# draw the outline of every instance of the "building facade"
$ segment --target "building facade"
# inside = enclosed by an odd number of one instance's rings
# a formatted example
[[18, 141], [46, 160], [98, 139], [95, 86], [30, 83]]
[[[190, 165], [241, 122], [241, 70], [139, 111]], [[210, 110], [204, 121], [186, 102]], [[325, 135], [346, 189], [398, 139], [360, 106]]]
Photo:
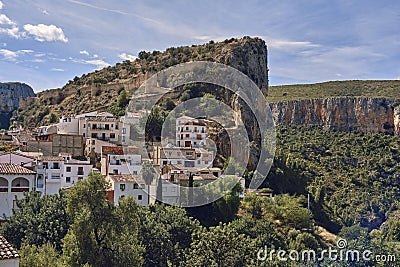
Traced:
[[16, 203], [16, 199], [22, 199], [24, 196], [24, 192], [32, 191], [35, 187], [36, 181], [36, 172], [16, 164], [4, 163], [0, 163], [0, 214], [4, 214], [11, 217], [13, 209], [17, 208]]

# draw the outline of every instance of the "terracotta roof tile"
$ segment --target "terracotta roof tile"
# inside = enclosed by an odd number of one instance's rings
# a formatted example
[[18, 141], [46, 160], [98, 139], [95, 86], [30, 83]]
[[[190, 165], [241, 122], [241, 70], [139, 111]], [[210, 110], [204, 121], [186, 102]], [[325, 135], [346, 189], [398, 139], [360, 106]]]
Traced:
[[4, 163], [0, 163], [0, 174], [33, 174], [37, 173], [33, 171], [21, 166], [16, 164]]
[[11, 259], [20, 257], [18, 253], [14, 250], [10, 243], [2, 236], [0, 236], [0, 260]]
[[142, 177], [138, 175], [124, 174], [119, 175], [115, 174], [116, 175], [109, 175], [108, 178], [115, 182], [132, 182], [141, 183], [145, 183]]

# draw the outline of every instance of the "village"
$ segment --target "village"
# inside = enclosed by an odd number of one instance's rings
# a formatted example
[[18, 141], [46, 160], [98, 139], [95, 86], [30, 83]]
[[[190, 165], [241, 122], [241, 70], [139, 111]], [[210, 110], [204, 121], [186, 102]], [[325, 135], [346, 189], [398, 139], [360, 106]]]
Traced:
[[[130, 141], [132, 130], [131, 123], [124, 117], [118, 117], [106, 112], [91, 112], [70, 117], [61, 117], [58, 123], [46, 126], [42, 126], [30, 132], [22, 129], [8, 131], [2, 143], [8, 142], [18, 147], [17, 151], [3, 152], [0, 156], [0, 215], [11, 216], [16, 208], [16, 200], [24, 197], [24, 192], [35, 190], [41, 192], [42, 196], [58, 194], [60, 190], [67, 190], [82, 180], [86, 179], [91, 172], [101, 173], [109, 183], [110, 187], [107, 193], [107, 199], [117, 205], [120, 198], [131, 196], [142, 206], [148, 206], [161, 197], [157, 195], [157, 188], [162, 188], [162, 202], [179, 206], [181, 202], [181, 193], [180, 186], [187, 186], [190, 175], [197, 186], [215, 181], [222, 175], [222, 169], [213, 166], [214, 152], [206, 149], [206, 143], [208, 127], [204, 120], [183, 116], [176, 119], [176, 139], [163, 146], [159, 144], [153, 146], [151, 151], [147, 148], [134, 146]], [[150, 168], [157, 170], [150, 179], [143, 175], [143, 168]], [[244, 189], [244, 177], [240, 181]], [[147, 152], [150, 156], [146, 157]]]

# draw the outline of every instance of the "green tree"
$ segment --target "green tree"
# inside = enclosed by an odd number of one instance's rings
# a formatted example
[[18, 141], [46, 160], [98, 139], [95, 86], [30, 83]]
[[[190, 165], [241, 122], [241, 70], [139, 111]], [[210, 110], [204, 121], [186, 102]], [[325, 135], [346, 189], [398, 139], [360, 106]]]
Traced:
[[173, 266], [179, 266], [180, 263], [184, 262], [190, 246], [193, 240], [193, 234], [196, 233], [202, 229], [199, 222], [187, 216], [185, 210], [181, 208], [168, 206], [161, 204], [156, 204], [145, 211], [145, 216], [142, 216], [140, 234], [139, 238], [146, 249], [144, 256], [145, 260], [144, 266], [168, 266], [169, 263]]
[[67, 266], [63, 261], [63, 259], [57, 250], [50, 244], [47, 243], [41, 246], [23, 244], [20, 250], [18, 251], [21, 257], [20, 263], [20, 267], [38, 267], [51, 266], [60, 267]]
[[25, 197], [17, 201], [18, 208], [11, 217], [7, 218], [1, 229], [2, 234], [17, 248], [20, 248], [23, 242], [27, 245], [36, 245], [40, 246], [44, 244], [48, 243], [55, 247], [58, 251], [61, 251], [61, 241], [68, 231], [70, 222], [65, 210], [66, 200], [64, 195], [61, 191], [59, 195], [53, 195], [42, 197], [40, 192], [31, 191], [31, 192], [25, 194]]
[[57, 121], [57, 117], [52, 111], [49, 116], [49, 123], [56, 123]]
[[68, 233], [63, 240], [63, 252], [67, 259], [68, 264], [72, 266], [80, 266], [84, 264], [89, 264], [93, 266], [141, 266], [143, 262], [142, 254], [143, 250], [138, 240], [139, 214], [140, 209], [131, 197], [121, 200], [118, 207], [116, 207], [106, 200], [105, 196], [108, 186], [104, 178], [99, 174], [91, 173], [87, 180], [81, 181], [69, 191], [67, 198], [67, 213], [72, 218], [73, 222]]
[[126, 90], [121, 90], [118, 97], [117, 102], [117, 106], [122, 109], [126, 109], [125, 108], [129, 102], [129, 99], [128, 99]]
[[151, 162], [147, 161], [144, 161], [142, 165], [142, 176], [144, 180], [147, 185], [150, 185], [156, 177], [156, 171], [153, 166]]
[[214, 267], [223, 266], [231, 266], [233, 267], [246, 266], [246, 256], [248, 253], [248, 245], [251, 241], [243, 234], [239, 234], [232, 228], [228, 224], [221, 224], [215, 227], [211, 227], [208, 231], [201, 232], [191, 245], [191, 250], [187, 259], [185, 266], [210, 266]]

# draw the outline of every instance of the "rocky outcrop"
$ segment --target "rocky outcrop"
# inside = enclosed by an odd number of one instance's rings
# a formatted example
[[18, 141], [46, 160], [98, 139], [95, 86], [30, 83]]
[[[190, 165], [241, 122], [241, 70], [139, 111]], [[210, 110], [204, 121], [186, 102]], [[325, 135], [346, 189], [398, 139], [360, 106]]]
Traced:
[[0, 83], [0, 111], [7, 112], [13, 111], [15, 109], [19, 107], [20, 99], [22, 98], [24, 99], [28, 97], [32, 97], [36, 96], [32, 88], [28, 85], [23, 83], [19, 83], [15, 82], [16, 83]]
[[10, 124], [10, 119], [14, 110], [20, 107], [21, 100], [31, 97], [34, 97], [35, 95], [32, 88], [28, 85], [23, 83], [13, 82], [15, 83], [0, 83], [0, 129], [7, 129]]
[[400, 99], [372, 98], [365, 98], [361, 97], [347, 98], [331, 98], [284, 101], [270, 104], [274, 119], [276, 125], [309, 125], [320, 126], [325, 128], [346, 131], [373, 132], [382, 132], [396, 135], [400, 135]]

